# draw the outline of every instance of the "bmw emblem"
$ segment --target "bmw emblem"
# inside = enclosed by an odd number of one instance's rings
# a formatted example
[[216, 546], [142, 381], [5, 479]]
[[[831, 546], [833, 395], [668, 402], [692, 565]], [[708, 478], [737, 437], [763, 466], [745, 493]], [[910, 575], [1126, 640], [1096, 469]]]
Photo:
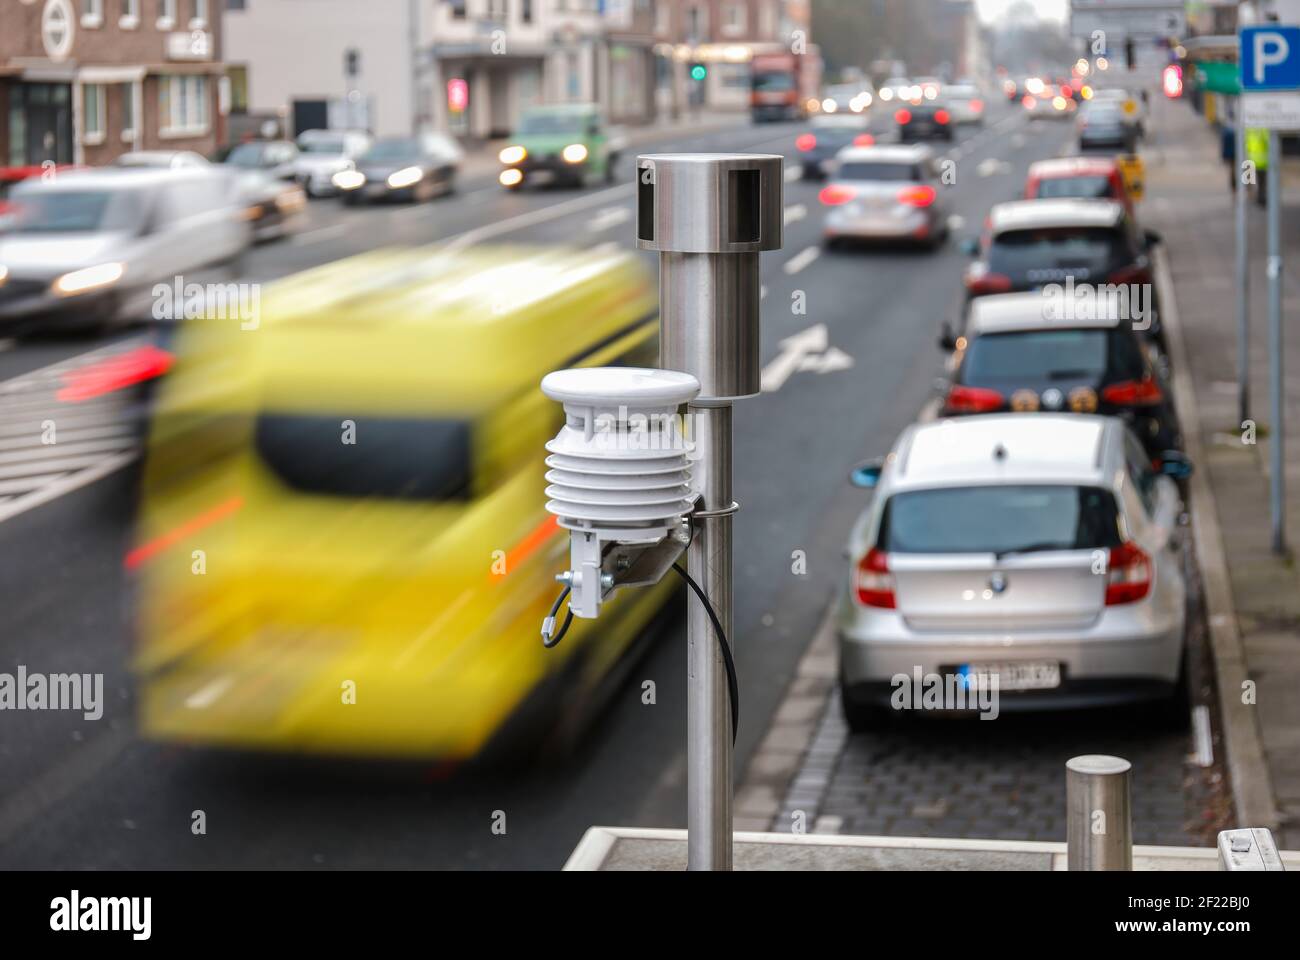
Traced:
[[1008, 585], [1007, 580], [1004, 574], [1000, 572], [994, 572], [990, 578], [989, 583], [989, 587], [995, 595], [1004, 593]]
[[1043, 391], [1041, 398], [1043, 406], [1047, 409], [1054, 410], [1058, 410], [1062, 408], [1065, 398], [1061, 390], [1053, 387]]

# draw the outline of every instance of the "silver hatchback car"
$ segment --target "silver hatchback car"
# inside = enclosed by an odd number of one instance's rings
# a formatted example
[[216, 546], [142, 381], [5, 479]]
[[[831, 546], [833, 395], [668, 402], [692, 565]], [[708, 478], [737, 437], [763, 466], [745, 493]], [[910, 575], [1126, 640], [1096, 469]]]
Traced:
[[835, 158], [828, 185], [818, 195], [825, 212], [823, 231], [826, 245], [834, 245], [847, 239], [866, 240], [890, 240], [924, 244], [934, 248], [942, 244], [949, 234], [947, 205], [943, 202], [940, 168], [933, 152], [926, 146], [911, 145], [847, 146]]
[[1171, 718], [1186, 718], [1184, 658], [1185, 594], [1178, 529], [1182, 505], [1173, 476], [1186, 476], [1192, 467], [1176, 454], [1156, 473], [1138, 441], [1119, 419], [1100, 416], [1008, 413], [910, 425], [884, 460], [856, 468], [852, 481], [876, 492], [853, 528], [849, 546], [850, 567], [840, 590], [837, 617], [841, 691], [846, 717], [852, 730], [870, 729], [889, 715], [884, 707], [971, 710], [974, 706], [940, 697], [920, 702], [920, 691], [901, 689], [921, 680], [950, 693], [993, 690], [999, 711], [1100, 706], [1143, 700], [1162, 700]]

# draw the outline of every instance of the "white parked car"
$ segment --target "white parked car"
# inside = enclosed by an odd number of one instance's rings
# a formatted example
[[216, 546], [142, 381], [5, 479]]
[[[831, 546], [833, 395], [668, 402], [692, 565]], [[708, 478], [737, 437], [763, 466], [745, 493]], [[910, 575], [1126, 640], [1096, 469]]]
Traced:
[[1191, 467], [1181, 455], [1170, 456], [1157, 474], [1139, 442], [1119, 419], [1087, 415], [1010, 413], [939, 421], [909, 426], [883, 461], [858, 467], [852, 479], [876, 492], [853, 529], [849, 545], [850, 566], [841, 588], [837, 615], [842, 699], [850, 728], [864, 731], [884, 719], [900, 677], [931, 675], [990, 690], [996, 674], [1000, 711], [1109, 705], [1129, 701], [1157, 700], [1186, 722], [1184, 655], [1185, 593], [1178, 529], [1182, 506], [1174, 476], [1186, 476]]
[[0, 332], [42, 332], [58, 327], [96, 328], [116, 321], [147, 316], [153, 286], [216, 264], [236, 260], [250, 244], [250, 228], [242, 207], [235, 199], [227, 173], [214, 165], [202, 168], [68, 171], [50, 180], [31, 179], [18, 185], [8, 198], [17, 210], [14, 224], [0, 236]]
[[307, 130], [298, 136], [295, 142], [300, 153], [294, 161], [294, 175], [309, 196], [316, 197], [338, 194], [333, 178], [340, 172], [354, 168], [356, 160], [370, 149], [373, 139], [365, 132], [336, 130]]

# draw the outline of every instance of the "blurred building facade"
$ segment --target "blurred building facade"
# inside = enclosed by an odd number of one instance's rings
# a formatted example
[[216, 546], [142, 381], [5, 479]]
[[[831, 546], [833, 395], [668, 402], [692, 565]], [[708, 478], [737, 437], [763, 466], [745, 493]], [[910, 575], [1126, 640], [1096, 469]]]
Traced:
[[102, 164], [125, 152], [144, 149], [185, 149], [210, 154], [222, 138], [226, 90], [222, 63], [221, 0], [4, 0], [0, 5], [0, 166], [38, 165], [44, 162]]
[[[232, 133], [259, 129], [269, 119], [289, 134], [319, 126], [362, 126], [379, 135], [398, 135], [425, 128], [447, 130], [469, 140], [506, 136], [523, 110], [536, 103], [596, 101], [615, 123], [641, 124], [703, 106], [712, 109], [744, 108], [748, 100], [748, 60], [755, 49], [790, 44], [797, 31], [809, 36], [812, 0], [312, 0], [226, 0], [225, 40], [232, 87]], [[691, 63], [709, 62], [709, 75], [702, 84], [689, 78]]]

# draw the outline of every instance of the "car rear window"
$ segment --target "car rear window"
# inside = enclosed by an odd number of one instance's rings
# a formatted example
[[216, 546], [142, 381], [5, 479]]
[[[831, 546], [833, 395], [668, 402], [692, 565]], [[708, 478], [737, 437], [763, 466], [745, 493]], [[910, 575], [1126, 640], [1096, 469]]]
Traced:
[[1035, 196], [1040, 199], [1061, 198], [1105, 199], [1115, 198], [1113, 183], [1108, 176], [1080, 176], [1078, 177], [1060, 177], [1044, 179], [1038, 182]]
[[1132, 258], [1123, 230], [1107, 227], [1054, 227], [1028, 230], [1012, 230], [997, 235], [990, 244], [989, 267], [991, 272], [1012, 275], [1022, 275], [1035, 270], [1055, 271], [1068, 270], [1079, 280], [1102, 278], [1111, 266], [1127, 262]]
[[289, 487], [305, 493], [357, 498], [366, 497], [418, 500], [455, 501], [468, 499], [471, 493], [471, 428], [469, 422], [451, 419], [359, 417], [287, 413], [263, 413], [257, 420], [254, 445], [261, 460]]
[[973, 338], [964, 353], [959, 378], [963, 384], [975, 386], [1014, 381], [1020, 382], [1082, 379], [1102, 380], [1140, 379], [1145, 368], [1140, 349], [1128, 330], [1094, 328], [1039, 330], [984, 334]]
[[1118, 546], [1121, 542], [1117, 507], [1111, 493], [1101, 487], [1068, 485], [986, 485], [910, 491], [895, 494], [886, 505], [876, 546], [886, 552], [919, 554], [1032, 552], [1056, 549], [1094, 549]]
[[917, 165], [908, 163], [868, 162], [842, 162], [837, 179], [864, 181], [887, 182], [919, 182], [922, 178], [920, 169]]

